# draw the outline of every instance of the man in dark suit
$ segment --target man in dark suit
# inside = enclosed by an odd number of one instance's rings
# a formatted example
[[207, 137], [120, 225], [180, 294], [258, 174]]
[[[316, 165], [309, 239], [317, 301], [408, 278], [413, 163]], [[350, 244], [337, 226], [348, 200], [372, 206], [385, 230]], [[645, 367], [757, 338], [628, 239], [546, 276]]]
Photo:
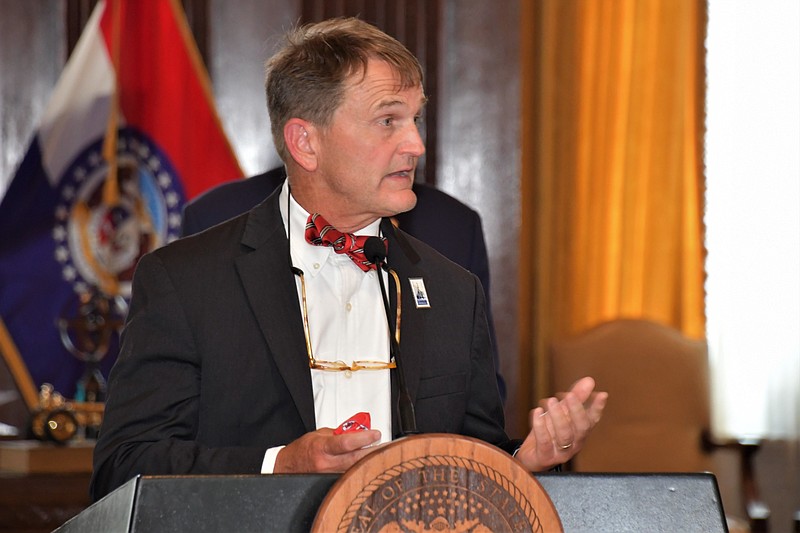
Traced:
[[[448, 258], [478, 276], [485, 293], [488, 322], [497, 381], [501, 397], [505, 401], [507, 388], [499, 370], [500, 364], [491, 310], [489, 264], [481, 220], [477, 212], [454, 198], [435, 188], [416, 181], [412, 187], [417, 199], [415, 207], [409, 211], [397, 214], [393, 219], [398, 227], [429, 245]], [[192, 235], [247, 211], [254, 207], [282, 185], [287, 175], [282, 166], [246, 179], [224, 183], [206, 192], [184, 206], [181, 232], [182, 236]]]
[[[523, 441], [511, 441], [504, 431], [503, 411], [492, 362], [483, 291], [477, 277], [391, 224], [389, 217], [413, 208], [416, 198], [412, 188], [416, 163], [425, 150], [416, 125], [424, 100], [420, 63], [399, 43], [363, 21], [337, 18], [297, 30], [269, 64], [267, 95], [275, 145], [287, 167], [288, 181], [255, 209], [197, 235], [176, 241], [143, 257], [138, 265], [120, 354], [112, 372], [102, 429], [95, 449], [92, 493], [96, 499], [138, 474], [198, 474], [342, 472], [371, 451], [371, 446], [414, 431], [457, 433], [478, 438], [506, 450], [529, 470], [542, 470], [564, 462], [580, 450], [606, 404], [606, 393], [595, 393], [592, 378], [581, 379], [561, 399], [550, 398], [531, 412], [532, 429]], [[372, 415], [372, 429], [338, 434], [332, 429], [358, 410]]]

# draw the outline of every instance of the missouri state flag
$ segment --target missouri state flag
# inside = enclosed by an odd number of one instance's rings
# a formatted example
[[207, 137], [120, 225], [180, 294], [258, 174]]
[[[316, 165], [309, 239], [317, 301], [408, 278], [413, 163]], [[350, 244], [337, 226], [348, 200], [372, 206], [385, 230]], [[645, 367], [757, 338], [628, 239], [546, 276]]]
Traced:
[[132, 275], [140, 256], [178, 237], [182, 204], [215, 184], [243, 176], [216, 112], [208, 78], [178, 0], [104, 0], [97, 5], [52, 94], [36, 134], [0, 205], [0, 348], [9, 363], [22, 365], [29, 387], [50, 383], [67, 398], [82, 398], [79, 384], [87, 369], [100, 369], [106, 378], [117, 354], [118, 337], [130, 294]]

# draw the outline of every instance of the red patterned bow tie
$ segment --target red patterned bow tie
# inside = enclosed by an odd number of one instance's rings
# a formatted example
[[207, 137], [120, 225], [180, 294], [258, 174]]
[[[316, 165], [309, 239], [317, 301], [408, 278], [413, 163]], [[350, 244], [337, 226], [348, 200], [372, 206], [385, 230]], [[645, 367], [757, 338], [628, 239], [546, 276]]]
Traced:
[[[310, 244], [322, 246], [331, 246], [336, 253], [348, 255], [359, 268], [365, 272], [378, 267], [367, 259], [363, 250], [365, 241], [370, 237], [366, 236], [357, 236], [351, 233], [344, 233], [331, 226], [320, 214], [316, 213], [309, 216], [305, 229], [305, 238]], [[388, 247], [388, 243], [385, 238], [381, 237], [384, 243]]]

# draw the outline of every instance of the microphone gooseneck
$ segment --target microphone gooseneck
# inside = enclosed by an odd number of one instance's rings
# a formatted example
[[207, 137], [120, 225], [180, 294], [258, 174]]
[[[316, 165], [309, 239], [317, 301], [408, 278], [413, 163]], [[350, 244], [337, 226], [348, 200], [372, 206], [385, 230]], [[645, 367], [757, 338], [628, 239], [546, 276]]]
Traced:
[[390, 334], [390, 353], [397, 366], [398, 388], [398, 407], [400, 431], [403, 436], [418, 434], [414, 406], [407, 388], [400, 355], [400, 350], [392, 320], [389, 303], [381, 269], [386, 269], [385, 263], [386, 257], [386, 247], [383, 240], [378, 237], [370, 237], [365, 241], [364, 250], [367, 260], [377, 265], [379, 269], [377, 273], [388, 326]]

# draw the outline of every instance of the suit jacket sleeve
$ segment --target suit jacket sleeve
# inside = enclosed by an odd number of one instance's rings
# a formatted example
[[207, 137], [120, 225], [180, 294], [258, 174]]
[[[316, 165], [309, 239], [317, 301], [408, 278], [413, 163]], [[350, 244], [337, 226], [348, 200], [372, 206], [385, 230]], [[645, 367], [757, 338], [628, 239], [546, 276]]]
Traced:
[[499, 395], [490, 337], [490, 324], [487, 319], [484, 292], [478, 278], [473, 275], [476, 297], [473, 312], [474, 333], [472, 339], [470, 379], [467, 392], [468, 402], [467, 414], [462, 434], [476, 437], [494, 444], [510, 453], [514, 452], [521, 442], [517, 440], [509, 440], [504, 428], [505, 423], [502, 403]]
[[122, 340], [122, 348], [109, 380], [109, 395], [101, 435], [94, 452], [94, 468], [90, 491], [96, 500], [138, 474], [197, 474], [258, 473], [266, 449], [259, 447], [228, 447], [214, 448], [202, 445], [197, 439], [200, 411], [201, 364], [186, 317], [171, 279], [157, 255], [151, 254], [142, 258], [134, 278], [134, 294]]

